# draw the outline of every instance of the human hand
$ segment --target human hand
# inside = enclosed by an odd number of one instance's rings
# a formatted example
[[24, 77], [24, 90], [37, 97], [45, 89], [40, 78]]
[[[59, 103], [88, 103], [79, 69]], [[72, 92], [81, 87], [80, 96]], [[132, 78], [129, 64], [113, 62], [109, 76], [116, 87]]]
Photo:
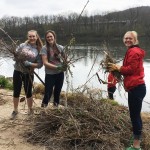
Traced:
[[26, 60], [25, 62], [24, 60], [24, 66], [29, 67], [33, 64], [32, 63]]
[[59, 71], [66, 71], [67, 69], [67, 65], [65, 64], [62, 64], [58, 65], [56, 69]]
[[116, 71], [114, 70], [120, 71], [121, 66], [116, 64], [110, 63], [108, 63], [108, 70], [111, 71]]

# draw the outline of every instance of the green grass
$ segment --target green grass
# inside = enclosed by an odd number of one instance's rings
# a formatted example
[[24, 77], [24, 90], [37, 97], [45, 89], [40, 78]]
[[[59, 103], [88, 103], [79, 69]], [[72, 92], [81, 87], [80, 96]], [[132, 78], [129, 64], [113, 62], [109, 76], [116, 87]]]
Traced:
[[12, 82], [11, 82], [7, 79], [4, 77], [0, 77], [0, 87], [3, 88], [12, 90], [13, 89], [13, 85]]

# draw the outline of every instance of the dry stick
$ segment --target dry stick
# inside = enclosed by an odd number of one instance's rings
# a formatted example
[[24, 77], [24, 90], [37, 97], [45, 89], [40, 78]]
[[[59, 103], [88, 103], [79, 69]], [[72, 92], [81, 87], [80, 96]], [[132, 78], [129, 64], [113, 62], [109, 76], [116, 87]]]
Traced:
[[77, 25], [83, 12], [89, 2], [89, 0], [88, 0], [81, 12], [77, 20], [76, 25]]
[[90, 74], [94, 66], [98, 55], [97, 54], [94, 60], [93, 64], [87, 77], [89, 77]]
[[81, 136], [80, 131], [78, 127], [77, 122], [70, 111], [68, 110], [70, 115], [73, 120], [74, 123], [77, 130], [77, 132], [80, 137], [80, 134]]
[[7, 34], [7, 36], [13, 43], [14, 44], [17, 46], [16, 42], [10, 37], [8, 33], [1, 28], [0, 29], [6, 36]]
[[82, 57], [72, 60], [71, 62], [71, 60], [67, 63], [73, 65], [73, 63], [74, 63], [80, 59], [85, 58], [83, 55]]
[[[1, 27], [0, 29], [12, 42], [17, 47], [17, 45], [16, 42], [9, 35], [6, 31], [4, 31]], [[36, 72], [33, 72], [42, 83], [44, 86], [45, 84], [42, 80], [38, 75]], [[8, 47], [6, 47], [7, 45], [4, 46], [9, 50], [9, 48]], [[6, 44], [6, 43], [5, 44]], [[14, 54], [13, 54], [14, 55]], [[14, 57], [15, 57], [15, 56]]]
[[36, 76], [41, 82], [45, 87], [45, 83], [44, 82], [35, 71], [33, 72]]
[[[96, 74], [93, 74], [95, 75], [91, 75], [93, 76], [85, 82], [80, 88], [80, 89], [86, 85]], [[78, 87], [76, 90], [79, 89]]]
[[[8, 33], [1, 28], [0, 29], [9, 39], [10, 39], [13, 44], [17, 47], [17, 45], [15, 41], [10, 37]], [[2, 46], [5, 46], [6, 49], [14, 55], [15, 58], [15, 54], [14, 53], [10, 51], [9, 46], [8, 48], [6, 43], [1, 43], [5, 45]], [[22, 97], [22, 99], [21, 97], [19, 101], [21, 102], [25, 101], [25, 97]]]
[[[1, 28], [0, 29], [9, 39], [10, 39], [13, 44], [17, 47], [17, 45], [15, 41], [10, 37], [8, 33]], [[10, 50], [6, 43], [2, 43], [5, 44], [2, 46], [6, 46], [5, 47], [10, 53], [14, 55], [15, 58], [15, 51], [14, 53], [11, 51]], [[33, 72], [42, 83], [44, 86], [45, 84], [35, 71]], [[21, 97], [19, 101], [21, 102], [25, 101], [26, 102], [25, 99], [25, 97], [22, 97], [22, 99]], [[30, 80], [31, 80], [31, 76], [30, 76]], [[30, 72], [29, 74], [30, 75]], [[31, 81], [31, 82], [32, 82], [33, 81]], [[25, 104], [26, 104], [26, 103], [25, 103]]]
[[[70, 69], [69, 67], [66, 71], [66, 79], [67, 85], [65, 99], [65, 107], [67, 107], [67, 94], [69, 90], [69, 76], [68, 71], [70, 71]], [[88, 0], [81, 12], [76, 22], [76, 27], [78, 23], [84, 10], [89, 2], [89, 0]]]
[[[97, 57], [97, 54], [94, 60], [94, 62], [87, 77], [91, 74], [90, 73], [92, 70], [96, 61]], [[97, 75], [95, 73], [91, 78], [84, 83], [80, 88], [81, 88], [85, 86], [93, 77], [93, 76]], [[79, 88], [75, 89], [78, 90]]]
[[101, 83], [105, 84], [109, 84], [101, 79], [100, 78], [97, 72], [96, 74], [100, 83], [101, 85]]
[[[87, 77], [89, 76], [94, 66], [98, 55], [97, 54], [94, 60], [93, 64]], [[88, 82], [92, 79], [91, 78], [94, 78], [92, 77], [98, 74], [94, 74], [89, 80], [86, 81], [84, 85], [79, 88], [81, 88], [85, 86], [87, 82]]]
[[67, 97], [69, 90], [69, 73], [68, 72], [69, 70], [67, 68], [66, 73], [66, 80], [67, 84], [65, 98], [65, 107], [66, 109], [68, 105], [67, 101], [68, 101]]

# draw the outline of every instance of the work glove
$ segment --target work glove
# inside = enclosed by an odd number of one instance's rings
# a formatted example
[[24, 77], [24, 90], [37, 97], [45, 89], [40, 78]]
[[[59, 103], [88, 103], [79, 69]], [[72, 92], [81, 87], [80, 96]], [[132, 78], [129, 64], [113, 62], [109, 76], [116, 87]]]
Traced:
[[24, 60], [24, 66], [29, 67], [33, 64], [32, 63], [26, 60], [25, 62]]
[[120, 71], [121, 66], [116, 64], [110, 63], [108, 63], [108, 70], [111, 71]]
[[67, 65], [63, 64], [59, 64], [61, 65], [58, 65], [56, 69], [59, 71], [66, 71], [67, 69]]

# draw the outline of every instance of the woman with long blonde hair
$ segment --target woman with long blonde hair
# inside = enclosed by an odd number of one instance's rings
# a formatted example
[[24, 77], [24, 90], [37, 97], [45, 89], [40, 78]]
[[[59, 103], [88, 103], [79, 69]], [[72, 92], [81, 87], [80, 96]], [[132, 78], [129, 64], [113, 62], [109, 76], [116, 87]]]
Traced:
[[32, 86], [34, 78], [34, 76], [33, 72], [35, 68], [41, 68], [43, 64], [42, 63], [41, 57], [39, 54], [43, 44], [36, 30], [30, 30], [27, 35], [27, 39], [24, 43], [20, 44], [16, 50], [17, 56], [17, 58], [22, 57], [22, 59], [16, 59], [15, 61], [13, 77], [13, 88], [14, 86], [13, 95], [13, 101], [14, 109], [11, 115], [11, 119], [15, 119], [16, 115], [17, 117], [18, 111], [19, 98], [21, 91], [22, 85], [23, 83], [25, 94], [27, 99], [28, 109], [28, 114], [33, 114], [33, 110], [32, 107], [33, 103], [32, 92]]

